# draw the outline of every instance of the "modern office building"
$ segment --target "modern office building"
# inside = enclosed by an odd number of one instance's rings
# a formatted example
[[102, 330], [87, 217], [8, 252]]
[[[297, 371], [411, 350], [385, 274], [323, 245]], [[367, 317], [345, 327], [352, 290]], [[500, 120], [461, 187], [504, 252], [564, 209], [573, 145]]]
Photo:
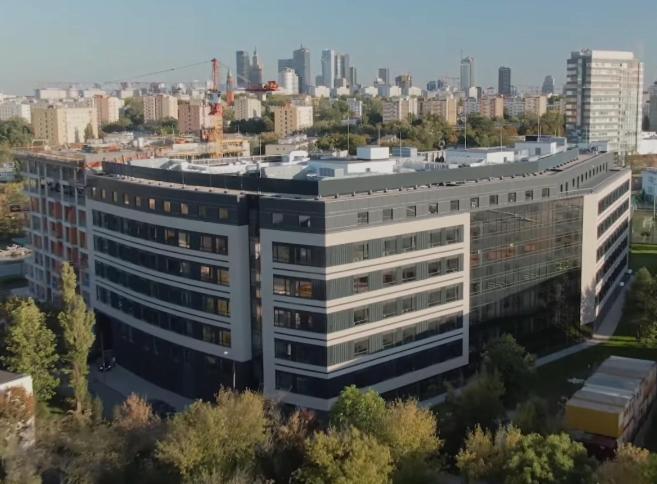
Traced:
[[498, 70], [498, 94], [504, 96], [511, 96], [511, 68], [502, 66]]
[[301, 45], [299, 49], [293, 51], [293, 67], [299, 79], [299, 91], [302, 93], [308, 93], [310, 85], [312, 87], [311, 61], [310, 54], [310, 50]]
[[401, 88], [402, 90], [403, 91], [408, 89], [412, 87], [413, 85], [413, 79], [411, 74], [409, 73], [404, 73], [406, 74], [401, 74], [395, 77], [395, 85]]
[[566, 129], [569, 142], [587, 146], [602, 141], [608, 141], [610, 149], [622, 153], [632, 153], [636, 151], [641, 131], [643, 83], [643, 63], [636, 58], [632, 52], [606, 51], [584, 49], [577, 52], [573, 52], [567, 62], [567, 80], [565, 88], [566, 106]]
[[251, 65], [250, 57], [247, 51], [240, 50], [236, 52], [236, 70], [237, 86], [245, 88], [250, 86], [249, 84]]
[[384, 85], [390, 85], [390, 69], [387, 67], [383, 67], [378, 69], [378, 79], [380, 79]]
[[322, 85], [331, 89], [335, 86], [336, 72], [336, 52], [331, 49], [326, 49], [322, 51], [321, 59], [322, 81]]
[[554, 94], [555, 86], [554, 79], [552, 75], [547, 75], [544, 79], [542, 86], [541, 91], [542, 94], [547, 96], [548, 95]]
[[475, 86], [475, 59], [472, 57], [466, 57], [461, 60], [460, 67], [460, 90], [467, 93], [469, 89]]
[[[359, 147], [358, 158], [249, 163], [225, 159], [201, 168], [166, 159], [135, 160], [131, 164], [103, 163], [102, 171], [87, 175], [86, 213], [91, 273], [90, 292], [100, 325], [112, 327], [114, 351], [120, 364], [160, 386], [189, 397], [211, 398], [219, 386], [260, 387], [267, 396], [284, 403], [327, 411], [345, 386], [370, 387], [390, 398], [413, 395], [423, 400], [445, 391], [445, 383], [457, 380], [469, 363], [476, 367], [484, 342], [501, 333], [511, 333], [532, 352], [563, 344], [581, 325], [594, 321], [604, 310], [627, 267], [630, 188], [630, 170], [615, 167], [613, 153], [579, 155], [576, 150], [563, 151], [533, 161], [443, 170], [434, 163], [415, 163], [390, 158], [386, 147]], [[27, 163], [28, 171], [41, 169]]]
[[350, 58], [349, 54], [336, 53], [335, 60], [335, 76], [334, 85], [329, 87], [346, 87], [349, 83], [350, 62]]

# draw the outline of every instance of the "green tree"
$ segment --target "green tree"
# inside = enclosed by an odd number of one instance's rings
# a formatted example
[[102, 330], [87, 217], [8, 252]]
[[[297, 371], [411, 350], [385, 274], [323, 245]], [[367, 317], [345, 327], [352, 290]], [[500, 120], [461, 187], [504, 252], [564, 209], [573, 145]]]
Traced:
[[352, 385], [343, 389], [339, 397], [333, 406], [330, 413], [330, 422], [333, 427], [345, 429], [352, 426], [361, 431], [370, 434], [375, 435], [379, 429], [386, 412], [385, 400], [374, 390], [361, 391], [356, 386]]
[[505, 334], [493, 340], [486, 345], [483, 357], [483, 366], [485, 371], [490, 374], [497, 373], [500, 377], [505, 390], [504, 401], [507, 405], [513, 405], [527, 394], [535, 374], [535, 359], [533, 355], [528, 354], [524, 348], [516, 342], [513, 336]]
[[29, 146], [33, 138], [33, 130], [28, 122], [21, 118], [12, 118], [5, 121], [0, 121], [0, 145], [7, 145], [11, 147], [18, 147]]
[[94, 135], [93, 128], [90, 123], [86, 125], [84, 132], [84, 139], [86, 143], [90, 140], [94, 139]]
[[75, 410], [76, 415], [80, 416], [84, 413], [90, 411], [92, 406], [91, 398], [88, 389], [88, 374], [89, 370], [88, 363], [89, 354], [95, 339], [94, 329], [95, 323], [94, 313], [88, 309], [82, 297], [77, 291], [77, 280], [74, 270], [70, 264], [64, 262], [61, 271], [62, 309], [58, 316], [58, 320], [62, 328], [65, 351], [66, 374], [74, 394]]
[[59, 383], [55, 373], [58, 356], [56, 352], [56, 336], [45, 326], [45, 316], [36, 305], [31, 298], [21, 302], [11, 313], [11, 321], [6, 340], [6, 348], [7, 354], [2, 360], [10, 371], [26, 374], [32, 376], [35, 393], [40, 400], [47, 401], [53, 396]]
[[361, 432], [355, 428], [351, 427], [342, 430], [330, 429], [325, 433], [321, 432], [316, 433], [306, 444], [306, 462], [297, 474], [297, 481], [310, 484], [322, 484], [326, 483], [345, 484], [357, 483], [362, 484], [381, 484], [390, 482], [393, 469], [390, 450], [371, 436]]
[[239, 471], [252, 472], [255, 464], [257, 452], [264, 446], [268, 438], [268, 425], [262, 396], [248, 391], [240, 394], [222, 390], [218, 394], [216, 404], [198, 401], [189, 406], [186, 410], [176, 415], [171, 419], [166, 435], [158, 442], [156, 454], [161, 461], [173, 467], [183, 479], [191, 481], [214, 478], [218, 482], [227, 481]]
[[143, 126], [144, 122], [144, 107], [142, 98], [137, 97], [133, 97], [125, 100], [124, 105], [121, 111], [121, 117], [128, 119], [133, 130], [134, 129]]
[[635, 446], [631, 444], [621, 444], [617, 450], [614, 459], [605, 461], [598, 469], [596, 473], [599, 484], [654, 484], [656, 481], [651, 478], [656, 477], [650, 474], [651, 456], [649, 451]]
[[558, 425], [555, 421], [553, 415], [550, 411], [547, 402], [541, 398], [534, 396], [521, 403], [516, 407], [515, 414], [513, 418], [513, 422], [523, 433], [538, 433], [542, 435], [546, 435], [558, 429]]
[[657, 337], [657, 282], [648, 270], [644, 267], [637, 272], [628, 294], [625, 304], [625, 313], [637, 337], [640, 341], [649, 342], [654, 341]]

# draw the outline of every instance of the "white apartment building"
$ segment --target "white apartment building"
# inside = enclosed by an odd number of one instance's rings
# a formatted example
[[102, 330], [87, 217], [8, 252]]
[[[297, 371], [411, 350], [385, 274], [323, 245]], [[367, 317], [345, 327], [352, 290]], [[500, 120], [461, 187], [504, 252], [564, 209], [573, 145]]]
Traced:
[[254, 97], [245, 95], [236, 97], [234, 104], [235, 118], [237, 120], [245, 120], [262, 117], [262, 104], [260, 100]]
[[378, 88], [378, 94], [382, 97], [402, 97], [402, 91], [401, 87], [394, 85], [379, 85]]
[[90, 126], [92, 138], [98, 138], [98, 123], [97, 110], [94, 106], [42, 105], [32, 107], [31, 114], [32, 125], [34, 132], [34, 139], [39, 140], [44, 140], [53, 146], [81, 143], [85, 142], [86, 132]]
[[21, 118], [28, 122], [31, 122], [31, 105], [27, 103], [17, 100], [11, 100], [0, 103], [0, 121], [5, 121], [12, 118]]
[[299, 94], [299, 79], [297, 75], [293, 69], [289, 68], [285, 68], [279, 72], [279, 85], [284, 94], [293, 95]]
[[120, 109], [124, 104], [122, 100], [117, 97], [104, 95], [96, 95], [93, 97], [95, 106], [97, 110], [97, 115], [98, 121], [101, 126], [105, 124], [117, 122], [119, 119], [119, 115]]
[[315, 86], [310, 86], [310, 91], [311, 96], [318, 98], [322, 98], [323, 97], [327, 98], [330, 97], [331, 93], [331, 89], [325, 86], [319, 85]]
[[566, 106], [566, 129], [569, 142], [586, 145], [600, 141], [608, 141], [610, 149], [624, 153], [636, 152], [641, 130], [643, 79], [643, 63], [636, 58], [632, 52], [606, 51], [584, 49], [577, 52], [573, 52], [567, 62], [567, 80], [565, 88]]
[[54, 88], [41, 88], [35, 90], [35, 94], [38, 99], [44, 101], [57, 101], [69, 98], [76, 98], [78, 93], [72, 89]]
[[407, 120], [411, 117], [418, 115], [418, 102], [417, 98], [411, 97], [405, 97], [403, 98], [394, 98], [383, 102], [382, 119], [384, 123]]
[[504, 107], [505, 111], [509, 117], [519, 117], [524, 115], [525, 104], [523, 99], [520, 97], [509, 97], [504, 99]]
[[313, 106], [297, 106], [290, 103], [283, 106], [277, 106], [272, 109], [274, 114], [274, 132], [280, 137], [288, 136], [303, 129], [313, 125]]
[[174, 96], [163, 94], [158, 94], [156, 95], [143, 97], [144, 111], [144, 122], [160, 120], [166, 118], [178, 118], [178, 99]]

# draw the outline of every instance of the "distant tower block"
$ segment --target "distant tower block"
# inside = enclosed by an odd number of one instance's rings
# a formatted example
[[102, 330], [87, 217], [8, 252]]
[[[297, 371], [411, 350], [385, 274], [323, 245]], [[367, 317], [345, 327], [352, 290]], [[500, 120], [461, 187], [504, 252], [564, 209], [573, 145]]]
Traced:
[[233, 106], [235, 97], [234, 88], [234, 81], [230, 70], [229, 68], [227, 72], [226, 85], [226, 99], [228, 106]]

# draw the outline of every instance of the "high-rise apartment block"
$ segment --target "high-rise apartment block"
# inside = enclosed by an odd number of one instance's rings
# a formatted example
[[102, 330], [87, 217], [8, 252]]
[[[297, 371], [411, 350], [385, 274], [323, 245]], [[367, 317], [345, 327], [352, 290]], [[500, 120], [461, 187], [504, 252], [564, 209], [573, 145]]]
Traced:
[[483, 96], [479, 101], [479, 113], [481, 116], [493, 119], [502, 118], [504, 117], [504, 96], [489, 96], [491, 97]]
[[502, 66], [498, 70], [498, 94], [504, 96], [511, 96], [511, 68]]
[[234, 105], [235, 117], [236, 120], [245, 120], [262, 117], [262, 104], [259, 99], [246, 95], [243, 95], [236, 97]]
[[0, 102], [0, 121], [5, 121], [14, 118], [21, 118], [29, 123], [31, 120], [31, 105], [21, 100], [9, 100]]
[[433, 116], [439, 117], [445, 120], [448, 124], [453, 126], [457, 124], [458, 101], [452, 96], [446, 96], [448, 97], [420, 99], [418, 108], [420, 117]]
[[117, 97], [104, 95], [96, 95], [92, 98], [94, 99], [94, 104], [97, 110], [97, 116], [98, 122], [101, 126], [105, 124], [117, 122], [119, 118], [120, 109], [124, 104], [122, 100]]
[[197, 99], [191, 100], [178, 100], [178, 129], [181, 133], [190, 134], [200, 134], [201, 130], [213, 126], [213, 121], [212, 117], [209, 113], [209, 106], [203, 100]]
[[524, 97], [524, 115], [530, 117], [540, 117], [547, 112], [547, 97], [543, 95], [529, 95]]
[[157, 94], [155, 95], [142, 97], [144, 109], [144, 119], [146, 122], [151, 121], [156, 121], [167, 118], [178, 119], [178, 99], [174, 96], [163, 94]]
[[[89, 276], [81, 279], [101, 329], [111, 329], [113, 350], [119, 364], [151, 382], [187, 397], [211, 399], [220, 386], [262, 388], [267, 396], [287, 404], [327, 411], [346, 385], [375, 389], [387, 399], [409, 394], [424, 400], [444, 392], [448, 383], [458, 383], [469, 361], [475, 365], [486, 342], [503, 332], [512, 334], [531, 352], [566, 343], [580, 324], [595, 322], [610, 304], [628, 266], [631, 170], [614, 167], [614, 153], [579, 156], [577, 150], [561, 151], [533, 161], [444, 170], [418, 166], [416, 171], [403, 160], [390, 159], [385, 147], [360, 147], [358, 159], [318, 159], [293, 165], [267, 162], [254, 177], [252, 164], [233, 174], [206, 174], [191, 165], [194, 177], [185, 176], [185, 167], [172, 160], [134, 160], [131, 165], [104, 162], [101, 173], [87, 175], [85, 198], [78, 197], [82, 179], [71, 179], [76, 189], [65, 191], [51, 180], [64, 178], [64, 172], [53, 173], [31, 153], [21, 156], [37, 222], [45, 209], [47, 224], [31, 227], [31, 242], [44, 248], [34, 251], [45, 259], [54, 251], [69, 256], [59, 245], [58, 221], [63, 232], [73, 212], [59, 220], [55, 202], [73, 193], [77, 218], [84, 212]], [[43, 260], [39, 267], [49, 267], [51, 279], [58, 264]], [[53, 221], [54, 233], [47, 240], [32, 238], [50, 230]]]
[[382, 122], [386, 123], [398, 121], [407, 121], [418, 114], [418, 100], [414, 97], [400, 97], [386, 100], [383, 102], [382, 117]]
[[475, 86], [475, 59], [472, 57], [467, 57], [462, 59], [460, 65], [460, 87], [461, 91], [468, 93], [469, 89]]
[[32, 126], [34, 133], [34, 139], [43, 140], [52, 146], [83, 143], [89, 138], [98, 138], [98, 125], [97, 110], [94, 106], [66, 105], [35, 105], [31, 111]]
[[609, 141], [609, 149], [625, 153], [631, 153], [636, 151], [641, 132], [643, 79], [643, 63], [636, 58], [632, 52], [606, 51], [584, 49], [577, 52], [573, 52], [567, 62], [567, 79], [565, 88], [566, 104], [566, 129], [569, 142], [586, 145], [599, 141]]
[[400, 87], [402, 90], [404, 92], [410, 88], [412, 87], [413, 83], [412, 75], [409, 73], [404, 73], [406, 74], [402, 74], [395, 77], [395, 85]]
[[289, 103], [283, 106], [276, 106], [272, 108], [274, 115], [274, 130], [277, 136], [282, 137], [288, 136], [308, 127], [312, 127], [313, 123], [313, 106], [300, 106]]

